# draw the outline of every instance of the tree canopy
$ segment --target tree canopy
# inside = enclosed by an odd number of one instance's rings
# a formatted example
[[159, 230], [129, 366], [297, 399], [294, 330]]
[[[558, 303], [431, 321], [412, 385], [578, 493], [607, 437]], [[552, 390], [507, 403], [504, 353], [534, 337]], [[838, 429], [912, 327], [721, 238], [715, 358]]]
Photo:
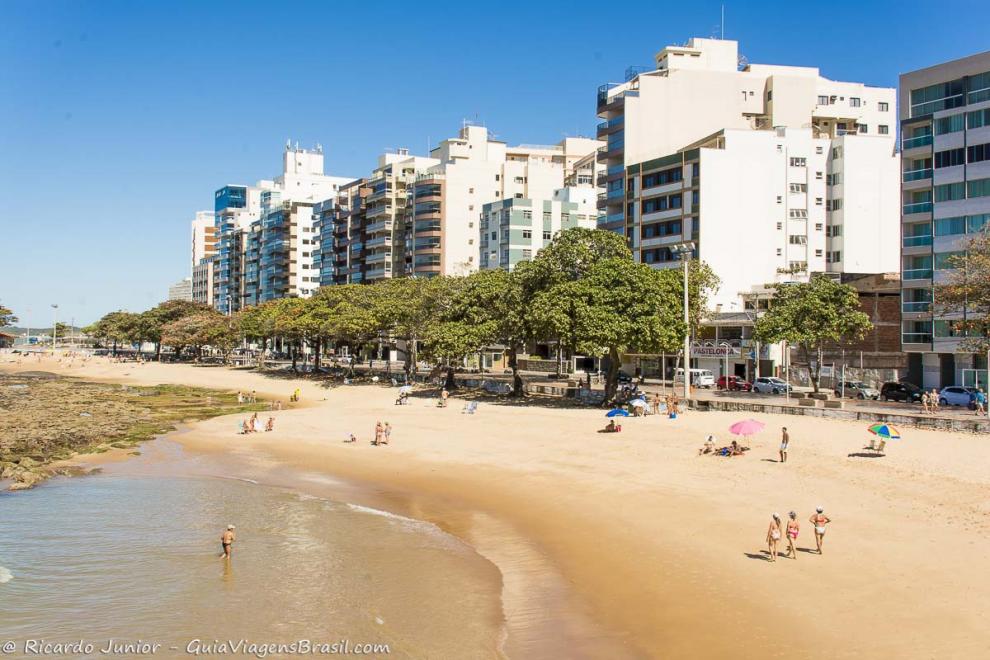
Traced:
[[963, 338], [962, 346], [966, 349], [981, 353], [990, 349], [990, 234], [980, 233], [970, 241], [964, 254], [949, 257], [950, 270], [945, 271], [944, 279], [936, 284], [933, 298], [936, 312], [939, 316], [948, 316], [956, 320], [951, 321], [953, 331]]
[[2, 304], [0, 304], [0, 327], [10, 326], [18, 322], [18, 318], [14, 315], [13, 311]]

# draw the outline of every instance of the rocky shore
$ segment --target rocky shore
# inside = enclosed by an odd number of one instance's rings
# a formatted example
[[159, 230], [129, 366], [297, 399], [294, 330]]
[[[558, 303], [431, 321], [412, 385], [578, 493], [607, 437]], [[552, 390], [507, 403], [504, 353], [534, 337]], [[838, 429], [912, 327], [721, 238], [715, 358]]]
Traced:
[[16, 373], [0, 373], [0, 480], [10, 480], [9, 490], [20, 490], [32, 487], [50, 476], [81, 473], [82, 467], [67, 465], [52, 466], [52, 462], [63, 462], [78, 454], [133, 448], [141, 442], [173, 429], [176, 423], [221, 415], [267, 409], [266, 404], [238, 404], [236, 393], [176, 385], [134, 386], [93, 383], [37, 371]]

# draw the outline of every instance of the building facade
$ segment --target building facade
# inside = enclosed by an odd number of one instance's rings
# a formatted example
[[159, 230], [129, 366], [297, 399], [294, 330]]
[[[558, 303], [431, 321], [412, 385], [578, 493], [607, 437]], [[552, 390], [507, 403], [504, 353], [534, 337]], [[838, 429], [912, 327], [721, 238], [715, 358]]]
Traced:
[[479, 255], [479, 265], [481, 269], [494, 269], [513, 270], [519, 262], [531, 260], [544, 247], [550, 243], [559, 231], [575, 227], [595, 228], [597, 221], [596, 201], [598, 195], [588, 180], [583, 187], [569, 187], [557, 190], [551, 199], [511, 198], [485, 204], [482, 209], [480, 224]]
[[986, 356], [968, 353], [953, 322], [962, 314], [933, 315], [933, 288], [953, 266], [952, 257], [964, 254], [973, 235], [986, 231], [990, 217], [990, 51], [901, 75], [900, 80], [900, 124], [903, 166], [902, 189], [902, 342], [909, 355], [909, 379], [919, 385], [935, 387], [957, 384], [987, 383]]
[[214, 306], [215, 266], [217, 259], [216, 255], [203, 259], [193, 267], [191, 279], [191, 293], [193, 301], [212, 306]]
[[217, 251], [217, 233], [215, 213], [208, 211], [198, 211], [191, 223], [191, 267], [195, 268], [204, 259], [214, 256]]
[[192, 290], [192, 283], [191, 278], [185, 278], [170, 286], [169, 285], [167, 301], [172, 301], [179, 300], [186, 301], [193, 301]]

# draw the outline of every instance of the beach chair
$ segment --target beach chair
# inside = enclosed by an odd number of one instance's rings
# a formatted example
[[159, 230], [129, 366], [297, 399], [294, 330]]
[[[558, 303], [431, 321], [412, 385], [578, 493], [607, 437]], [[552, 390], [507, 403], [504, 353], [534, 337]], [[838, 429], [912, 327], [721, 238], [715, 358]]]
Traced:
[[462, 410], [462, 413], [470, 414], [474, 414], [477, 410], [478, 404], [475, 400], [466, 404]]

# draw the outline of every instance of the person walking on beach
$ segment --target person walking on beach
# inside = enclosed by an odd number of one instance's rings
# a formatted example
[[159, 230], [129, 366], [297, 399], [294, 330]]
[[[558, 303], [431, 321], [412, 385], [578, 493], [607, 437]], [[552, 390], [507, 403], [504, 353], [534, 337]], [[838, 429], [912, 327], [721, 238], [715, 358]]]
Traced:
[[827, 524], [831, 522], [830, 518], [823, 513], [823, 508], [819, 506], [816, 508], [816, 512], [809, 520], [814, 526], [814, 531], [817, 548], [817, 552], [820, 556], [822, 553], [822, 546]]
[[795, 543], [798, 537], [800, 526], [797, 520], [797, 515], [795, 511], [789, 511], [789, 520], [786, 526], [786, 533], [788, 545], [788, 549], [785, 557], [789, 557], [796, 560], [797, 557], [796, 552]]
[[975, 398], [976, 410], [975, 414], [978, 416], [984, 416], [986, 413], [986, 407], [987, 399], [986, 395], [981, 388], [978, 388], [974, 398]]
[[767, 534], [767, 540], [769, 555], [769, 562], [776, 562], [778, 544], [781, 537], [781, 521], [778, 513], [773, 513]]
[[273, 431], [274, 419], [273, 417], [269, 417], [265, 426], [265, 432], [268, 432]]
[[376, 422], [374, 440], [372, 443], [374, 445], [380, 445], [382, 442], [383, 433], [384, 429], [381, 421]]
[[932, 414], [938, 414], [940, 405], [939, 400], [939, 395], [936, 389], [933, 388], [930, 393], [929, 400], [930, 398], [930, 405]]
[[780, 448], [779, 453], [781, 463], [786, 463], [789, 443], [789, 434], [787, 428], [783, 426], [782, 431], [782, 436]]
[[383, 440], [384, 444], [389, 444], [392, 427], [388, 422], [385, 422], [383, 433]]
[[228, 525], [226, 530], [222, 533], [221, 538], [222, 552], [219, 556], [227, 559], [231, 558], [232, 543], [235, 541], [235, 525]]
[[449, 395], [448, 391], [444, 387], [441, 392], [441, 398], [440, 407], [447, 407], [447, 402]]
[[929, 395], [927, 391], [923, 391], [921, 398], [922, 413], [926, 415], [930, 413], [930, 408]]

